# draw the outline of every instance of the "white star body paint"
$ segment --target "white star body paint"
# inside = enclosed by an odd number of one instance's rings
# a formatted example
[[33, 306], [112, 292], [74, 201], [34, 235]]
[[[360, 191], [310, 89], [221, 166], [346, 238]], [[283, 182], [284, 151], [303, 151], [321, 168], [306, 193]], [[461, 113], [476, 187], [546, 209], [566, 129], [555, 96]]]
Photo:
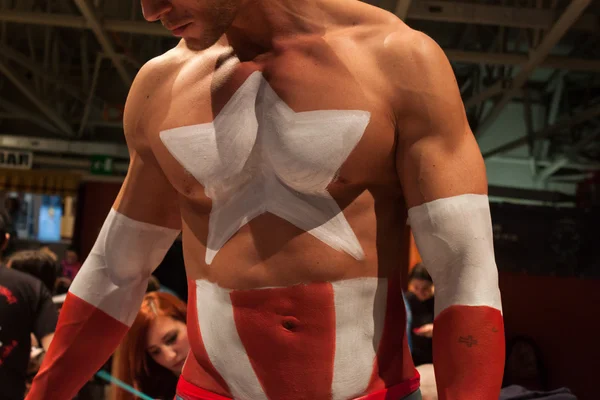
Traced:
[[269, 212], [308, 232], [334, 249], [346, 252], [356, 259], [362, 259], [365, 253], [339, 207], [327, 190], [342, 165], [362, 137], [370, 119], [370, 113], [366, 111], [342, 110], [322, 110], [296, 113], [282, 101], [259, 72], [255, 72], [241, 86], [212, 123], [175, 128], [160, 132], [160, 139], [177, 161], [204, 186], [206, 195], [212, 199], [213, 207], [210, 216], [206, 263], [210, 264], [220, 249], [241, 227], [262, 213]]

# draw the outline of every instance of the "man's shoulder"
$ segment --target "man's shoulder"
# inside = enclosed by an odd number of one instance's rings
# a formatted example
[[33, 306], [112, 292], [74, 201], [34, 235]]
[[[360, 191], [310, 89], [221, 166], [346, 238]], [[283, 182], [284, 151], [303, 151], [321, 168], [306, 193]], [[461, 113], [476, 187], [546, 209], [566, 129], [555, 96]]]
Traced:
[[[413, 29], [399, 21], [386, 27], [386, 34], [376, 53], [378, 70], [389, 89], [389, 101], [395, 115], [398, 131], [403, 133], [406, 140], [413, 141], [425, 134], [430, 135], [446, 134], [444, 130], [433, 129], [428, 125], [431, 117], [441, 121], [450, 119], [453, 124], [458, 120], [450, 118], [464, 110], [453, 69], [443, 49], [430, 37], [424, 33]], [[462, 119], [461, 126], [454, 130], [463, 132]], [[435, 117], [428, 113], [432, 110], [436, 110]]]
[[189, 59], [189, 55], [179, 46], [178, 46], [166, 52], [147, 61], [140, 69], [136, 75], [134, 82], [132, 86], [132, 90], [142, 87], [157, 87], [163, 79], [175, 72]]
[[420, 75], [433, 73], [447, 63], [447, 58], [444, 52], [438, 44], [430, 37], [426, 34], [420, 31], [411, 28], [401, 21], [399, 20], [381, 27], [383, 38], [378, 49], [378, 60], [382, 68], [391, 78], [415, 74]]
[[[183, 41], [179, 45], [159, 56], [152, 58], [140, 68], [130, 88], [125, 107], [124, 121], [125, 135], [131, 140], [139, 137], [138, 124], [144, 115], [152, 114], [153, 107], [161, 107], [166, 100], [164, 96], [172, 96], [173, 81], [182, 79], [186, 77], [186, 71], [198, 70], [212, 72], [207, 60], [215, 50], [211, 48], [201, 51], [193, 51], [187, 48]], [[205, 65], [204, 69], [198, 67], [198, 63]]]
[[224, 54], [230, 51], [229, 47], [220, 42], [204, 50], [192, 50], [187, 47], [183, 40], [177, 46], [162, 54], [151, 59], [143, 65], [136, 76], [134, 84], [142, 84], [145, 86], [156, 86], [168, 80], [169, 77], [175, 74], [179, 75], [185, 67], [193, 64], [195, 76], [197, 76], [198, 70], [203, 71], [208, 75], [214, 71], [214, 65], [217, 59]]
[[362, 57], [368, 57], [372, 59], [369, 64], [373, 65], [380, 77], [384, 79], [394, 95], [401, 96], [401, 92], [424, 91], [442, 76], [446, 79], [454, 76], [446, 55], [440, 46], [431, 37], [420, 31], [411, 28], [395, 16], [391, 15], [379, 15], [368, 23], [360, 24], [351, 30], [355, 33], [348, 36], [358, 43]]

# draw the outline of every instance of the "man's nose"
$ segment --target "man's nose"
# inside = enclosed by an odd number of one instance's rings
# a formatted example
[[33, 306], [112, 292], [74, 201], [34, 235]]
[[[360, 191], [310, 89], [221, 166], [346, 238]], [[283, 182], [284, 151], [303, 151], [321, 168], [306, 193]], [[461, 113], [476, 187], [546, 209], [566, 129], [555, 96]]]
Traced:
[[153, 22], [161, 19], [161, 16], [170, 11], [171, 7], [170, 1], [164, 0], [141, 0], [142, 8], [142, 12], [145, 19], [149, 22]]

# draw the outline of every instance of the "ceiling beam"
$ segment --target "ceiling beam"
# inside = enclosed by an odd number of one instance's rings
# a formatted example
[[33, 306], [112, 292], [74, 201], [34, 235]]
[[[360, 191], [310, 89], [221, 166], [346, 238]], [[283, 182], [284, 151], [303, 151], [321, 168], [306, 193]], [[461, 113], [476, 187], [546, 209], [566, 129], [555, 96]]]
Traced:
[[469, 109], [470, 107], [478, 105], [483, 102], [490, 99], [500, 95], [506, 90], [504, 83], [504, 81], [499, 81], [490, 86], [471, 96], [464, 104], [466, 109]]
[[[55, 14], [3, 10], [0, 14], [0, 21], [80, 29], [91, 29], [90, 24], [82, 17], [65, 14]], [[447, 56], [451, 61], [463, 63], [477, 63], [503, 65], [521, 65], [528, 61], [528, 55], [464, 51], [460, 50], [444, 49]], [[149, 23], [140, 21], [120, 20], [105, 20], [102, 25], [106, 31], [112, 32], [138, 34], [153, 36], [172, 37], [172, 34], [159, 23]], [[570, 57], [550, 56], [538, 66], [542, 67], [589, 72], [600, 72], [600, 60], [575, 59]]]
[[74, 133], [70, 124], [69, 124], [61, 117], [57, 111], [52, 108], [39, 98], [29, 84], [23, 80], [7, 65], [4, 62], [0, 61], [0, 70], [6, 77], [10, 81], [33, 103], [34, 103], [43, 114], [59, 128], [61, 129], [61, 133], [68, 135], [73, 135]]
[[562, 168], [567, 166], [571, 159], [574, 159], [577, 155], [582, 150], [591, 143], [595, 141], [600, 134], [600, 130], [596, 130], [595, 132], [582, 139], [571, 148], [565, 152], [565, 154], [557, 158], [553, 163], [548, 166], [543, 170], [539, 172], [538, 176], [536, 176], [536, 181], [538, 184], [542, 184], [546, 181], [556, 172]]
[[[531, 164], [531, 160], [528, 156], [527, 158], [521, 157], [510, 157], [498, 156], [488, 160], [489, 163], [503, 164], [514, 165], [523, 165], [528, 166]], [[570, 162], [566, 167], [568, 169], [572, 169], [581, 171], [600, 170], [600, 164], [596, 163], [574, 163]], [[553, 161], [541, 159], [536, 162], [538, 166], [546, 167], [552, 165]]]
[[115, 49], [102, 24], [98, 18], [92, 5], [86, 0], [73, 0], [86, 19], [105, 53], [112, 61], [119, 75], [127, 87], [129, 88], [132, 82], [132, 77], [125, 67], [123, 61]]
[[395, 15], [399, 17], [402, 21], [405, 21], [407, 17], [410, 6], [411, 6], [412, 0], [397, 0], [396, 6], [395, 9]]
[[518, 92], [521, 87], [526, 83], [532, 73], [537, 67], [548, 55], [554, 47], [590, 4], [592, 0], [573, 0], [543, 39], [539, 46], [532, 52], [528, 60], [520, 69], [518, 73], [512, 80], [508, 89], [503, 94], [501, 99], [495, 104], [493, 109], [487, 114], [484, 120], [477, 129], [476, 136], [480, 136], [488, 130], [502, 112], [504, 108]]
[[53, 83], [60, 88], [64, 90], [64, 92], [81, 101], [81, 102], [85, 102], [85, 97], [81, 91], [75, 86], [67, 82], [62, 78], [53, 74], [52, 72], [45, 70], [34, 60], [15, 50], [5, 45], [0, 44], [0, 54], [17, 63], [22, 67], [26, 68], [35, 74]]
[[[494, 5], [430, 0], [413, 1], [408, 12], [408, 19], [486, 25], [547, 30], [551, 28], [554, 22], [559, 16], [560, 11], [555, 9], [545, 9]], [[600, 26], [598, 22], [598, 17], [590, 13], [584, 15], [573, 25], [572, 29], [594, 32], [600, 31]]]
[[[34, 12], [27, 12], [8, 10], [3, 10], [0, 14], [0, 21], [11, 22], [22, 24], [29, 24], [70, 28], [79, 29], [92, 29], [92, 24], [83, 17], [69, 14], [65, 14]], [[106, 31], [147, 35], [173, 37], [171, 33], [159, 23], [150, 23], [143, 21], [119, 20], [104, 20], [103, 27]]]
[[32, 123], [50, 132], [58, 134], [61, 132], [55, 126], [50, 123], [42, 116], [25, 109], [11, 101], [0, 98], [0, 107], [6, 110], [9, 114], [18, 119], [22, 119]]
[[[494, 53], [465, 51], [449, 49], [443, 49], [451, 62], [496, 65], [523, 65], [528, 61], [529, 57], [524, 54]], [[592, 72], [596, 73], [600, 71], [600, 60], [579, 59], [575, 58], [560, 56], [547, 56], [536, 68], [546, 68], [559, 69], [571, 71]]]
[[81, 137], [83, 133], [87, 126], [88, 119], [92, 108], [93, 98], [96, 91], [100, 69], [102, 62], [105, 57], [102, 55], [98, 55], [95, 63], [91, 86], [89, 89], [89, 96], [85, 106], [78, 133], [78, 136]]
[[[557, 11], [544, 9], [487, 5], [481, 4], [465, 4], [449, 2], [419, 0], [421, 1], [412, 1], [408, 10], [407, 19], [493, 25], [523, 28], [542, 29], [549, 29], [556, 19]], [[0, 21], [81, 29], [90, 29], [91, 25], [85, 18], [75, 15], [60, 13], [29, 12], [10, 10], [3, 10], [0, 14]], [[104, 30], [115, 32], [141, 34], [156, 36], [172, 37], [172, 34], [159, 23], [150, 23], [143, 21], [119, 20], [108, 19], [103, 22]], [[598, 19], [595, 15], [589, 13], [584, 15], [573, 25], [572, 29], [593, 32], [600, 31]], [[402, 4], [407, 0], [399, 0], [396, 7], [396, 15], [402, 16], [398, 9], [402, 10]]]
[[[557, 133], [594, 118], [600, 115], [600, 104], [597, 104], [574, 114], [572, 117], [561, 120], [561, 121], [538, 132], [534, 136], [534, 140], [542, 140], [548, 138]], [[520, 147], [528, 143], [529, 137], [526, 136], [507, 143], [496, 148], [483, 153], [483, 158], [488, 158]]]

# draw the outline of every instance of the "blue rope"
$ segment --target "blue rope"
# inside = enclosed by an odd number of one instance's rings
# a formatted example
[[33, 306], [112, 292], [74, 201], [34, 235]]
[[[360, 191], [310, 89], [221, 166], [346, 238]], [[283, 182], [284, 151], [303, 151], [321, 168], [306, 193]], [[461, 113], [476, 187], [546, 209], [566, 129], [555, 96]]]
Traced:
[[154, 400], [154, 399], [137, 390], [131, 386], [116, 378], [111, 375], [103, 370], [101, 370], [96, 373], [96, 376], [104, 380], [114, 384], [126, 391], [138, 397], [143, 400]]

